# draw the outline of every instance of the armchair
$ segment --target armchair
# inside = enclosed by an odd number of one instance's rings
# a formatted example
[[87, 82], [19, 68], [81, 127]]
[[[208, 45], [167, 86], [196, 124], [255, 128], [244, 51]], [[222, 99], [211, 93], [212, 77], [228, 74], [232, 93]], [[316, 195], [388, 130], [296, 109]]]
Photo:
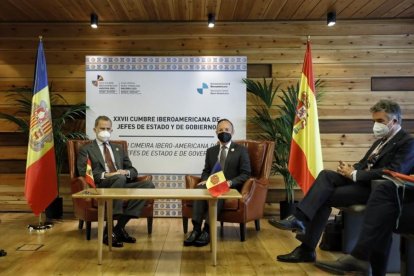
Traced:
[[[72, 194], [79, 192], [88, 187], [84, 177], [78, 176], [76, 165], [79, 149], [84, 145], [92, 142], [92, 140], [69, 140], [67, 143], [68, 157], [71, 191]], [[98, 212], [97, 203], [95, 200], [85, 199], [77, 199], [73, 198], [72, 197], [75, 217], [79, 219], [79, 224], [78, 228], [82, 230], [84, 222], [86, 222], [86, 236], [87, 240], [90, 240], [91, 228], [91, 222], [98, 221]], [[148, 200], [140, 215], [147, 218], [147, 228], [148, 234], [152, 234], [153, 212], [153, 200]], [[111, 140], [111, 143], [121, 144], [123, 148], [127, 152], [127, 142], [123, 140]], [[136, 181], [150, 180], [152, 179], [152, 175], [138, 176]]]
[[[274, 142], [270, 141], [238, 140], [233, 142], [243, 145], [248, 149], [251, 165], [251, 177], [244, 184], [241, 190], [242, 199], [236, 200], [226, 200], [222, 212], [218, 215], [218, 219], [221, 223], [222, 229], [224, 222], [240, 223], [240, 240], [245, 242], [246, 223], [254, 220], [256, 230], [260, 231], [260, 220], [263, 216], [264, 206], [266, 199], [270, 174], [274, 151]], [[188, 230], [188, 219], [192, 217], [192, 201], [187, 200], [183, 200], [182, 205], [183, 229], [186, 234]], [[201, 178], [197, 176], [186, 175], [185, 181], [187, 190], [193, 188], [200, 182]]]

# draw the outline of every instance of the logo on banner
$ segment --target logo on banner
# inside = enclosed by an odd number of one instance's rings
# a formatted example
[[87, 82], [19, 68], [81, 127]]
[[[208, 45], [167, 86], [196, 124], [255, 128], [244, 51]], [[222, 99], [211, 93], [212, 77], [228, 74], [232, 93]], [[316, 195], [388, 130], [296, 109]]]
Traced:
[[101, 75], [97, 75], [97, 79], [96, 80], [92, 80], [92, 84], [96, 87], [98, 87], [99, 82], [104, 80], [102, 76]]
[[208, 84], [203, 82], [202, 85], [202, 87], [201, 88], [197, 88], [197, 92], [202, 95], [204, 91], [204, 89], [208, 89], [209, 88]]

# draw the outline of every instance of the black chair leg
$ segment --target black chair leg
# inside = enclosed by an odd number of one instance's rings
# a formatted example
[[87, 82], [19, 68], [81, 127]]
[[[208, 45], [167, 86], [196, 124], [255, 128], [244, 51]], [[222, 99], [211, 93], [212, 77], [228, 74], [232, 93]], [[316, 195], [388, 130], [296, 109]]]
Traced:
[[260, 231], [260, 220], [258, 219], [254, 221], [255, 223], [255, 227], [256, 231]]
[[182, 221], [184, 234], [186, 234], [188, 231], [188, 218], [186, 217], [182, 217]]
[[246, 228], [246, 224], [244, 223], [240, 223], [240, 241], [243, 242], [245, 241]]
[[220, 235], [223, 236], [224, 236], [224, 222], [222, 221], [220, 221]]
[[83, 222], [83, 220], [79, 220], [78, 228], [79, 230], [83, 229], [84, 220]]
[[153, 218], [154, 217], [147, 217], [147, 228], [148, 234], [152, 234]]
[[91, 223], [92, 222], [88, 221], [86, 223], [86, 236], [87, 240], [90, 240], [91, 236]]

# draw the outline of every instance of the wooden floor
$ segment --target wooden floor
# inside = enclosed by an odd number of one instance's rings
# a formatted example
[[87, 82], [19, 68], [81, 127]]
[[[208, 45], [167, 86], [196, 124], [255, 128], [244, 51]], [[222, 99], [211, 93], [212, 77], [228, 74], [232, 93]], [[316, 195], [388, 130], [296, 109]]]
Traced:
[[[289, 264], [275, 261], [276, 255], [286, 253], [293, 249], [298, 243], [291, 232], [278, 230], [269, 225], [266, 220], [261, 220], [261, 231], [255, 232], [254, 223], [248, 223], [247, 239], [244, 243], [239, 241], [239, 228], [237, 224], [225, 224], [223, 236], [218, 235], [218, 263], [216, 267], [212, 266], [209, 246], [201, 248], [189, 247], [183, 247], [183, 235], [181, 219], [171, 218], [154, 218], [153, 233], [149, 237], [146, 232], [146, 219], [132, 220], [127, 227], [127, 231], [138, 239], [136, 244], [127, 244], [122, 248], [117, 248], [110, 252], [104, 247], [102, 266], [97, 264], [97, 236], [96, 223], [92, 225], [92, 237], [90, 241], [85, 240], [85, 230], [77, 230], [78, 222], [72, 218], [66, 218], [60, 221], [56, 221], [54, 227], [45, 233], [28, 232], [27, 224], [37, 224], [37, 218], [30, 214], [10, 213], [2, 213], [0, 217], [0, 248], [5, 249], [9, 255], [0, 258], [0, 275], [163, 275], [328, 275], [310, 264]], [[335, 260], [340, 254], [317, 250], [319, 260]]]

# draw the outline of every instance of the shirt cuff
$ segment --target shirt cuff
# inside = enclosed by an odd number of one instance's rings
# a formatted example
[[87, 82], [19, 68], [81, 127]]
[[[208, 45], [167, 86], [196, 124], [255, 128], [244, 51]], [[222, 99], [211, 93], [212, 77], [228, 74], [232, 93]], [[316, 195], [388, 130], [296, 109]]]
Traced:
[[351, 176], [353, 181], [356, 182], [357, 180], [356, 175], [357, 177], [357, 170], [355, 170], [351, 172]]
[[126, 176], [127, 178], [131, 178], [130, 175], [130, 171], [128, 169], [128, 172]]
[[103, 172], [101, 176], [101, 179], [105, 179], [105, 172]]

